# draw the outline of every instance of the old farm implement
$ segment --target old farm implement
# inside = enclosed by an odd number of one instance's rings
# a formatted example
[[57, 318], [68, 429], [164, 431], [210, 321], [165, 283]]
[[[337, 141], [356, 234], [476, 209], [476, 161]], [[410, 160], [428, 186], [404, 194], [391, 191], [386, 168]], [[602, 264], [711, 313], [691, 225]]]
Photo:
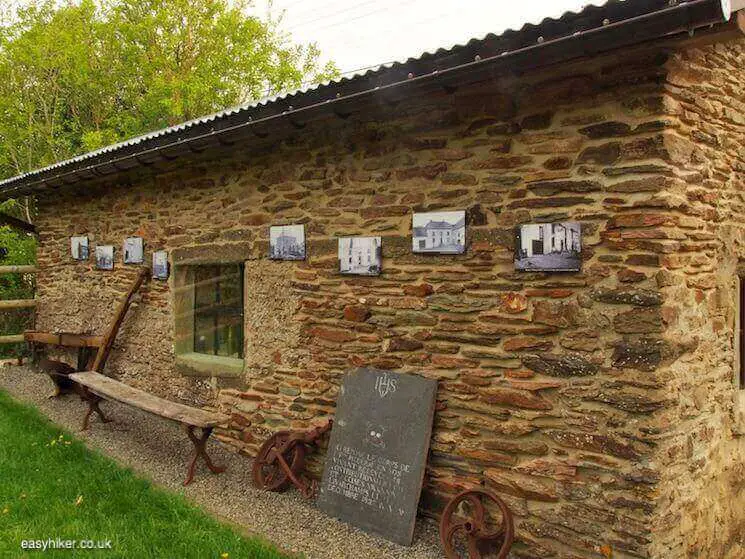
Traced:
[[[506, 559], [514, 539], [514, 523], [512, 513], [503, 500], [490, 491], [480, 488], [474, 488], [462, 492], [453, 497], [443, 510], [440, 522], [440, 540], [447, 559], [455, 559], [463, 557], [470, 559], [479, 559], [485, 555], [499, 559]], [[490, 509], [500, 511], [495, 520], [489, 513]]]
[[291, 484], [295, 485], [305, 498], [312, 498], [316, 490], [316, 482], [305, 478], [302, 474], [305, 464], [305, 457], [311, 447], [315, 446], [324, 434], [331, 429], [333, 422], [330, 418], [325, 424], [308, 431], [280, 431], [272, 435], [262, 446], [254, 461], [253, 468], [253, 479], [256, 486], [265, 490], [278, 492], [286, 490]]

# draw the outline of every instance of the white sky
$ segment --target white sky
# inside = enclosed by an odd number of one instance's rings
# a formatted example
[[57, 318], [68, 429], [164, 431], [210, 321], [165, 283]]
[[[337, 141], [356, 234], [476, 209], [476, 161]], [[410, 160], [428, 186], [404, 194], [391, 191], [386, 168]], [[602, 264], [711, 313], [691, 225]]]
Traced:
[[[248, 0], [253, 3], [248, 12], [261, 18], [280, 19], [280, 30], [287, 32], [294, 43], [316, 42], [321, 50], [322, 62], [333, 59], [343, 74], [381, 64], [418, 56], [425, 52], [464, 43], [473, 38], [482, 38], [489, 33], [499, 34], [507, 29], [519, 29], [525, 22], [538, 23], [546, 17], [558, 17], [568, 10], [577, 11], [588, 4], [603, 5], [608, 0]], [[0, 0], [0, 21], [15, 7], [26, 5], [29, 0]]]
[[255, 0], [251, 12], [264, 19], [269, 12], [273, 19], [282, 16], [280, 29], [291, 34], [291, 40], [300, 43], [316, 42], [321, 50], [323, 60], [333, 59], [342, 73], [382, 63], [418, 56], [424, 52], [444, 48], [492, 33], [498, 34], [509, 28], [517, 29], [527, 22], [538, 23], [545, 17], [558, 17], [568, 10], [576, 11], [590, 3], [602, 5], [605, 0], [475, 0]]
[[[298, 43], [316, 42], [321, 49], [323, 61], [334, 60], [342, 73], [411, 57], [417, 57], [425, 51], [434, 51], [441, 47], [448, 48], [457, 43], [462, 44], [473, 38], [482, 38], [489, 33], [498, 34], [509, 28], [518, 29], [526, 22], [537, 23], [546, 17], [558, 17], [568, 10], [576, 11], [589, 4], [602, 5], [607, 0], [251, 0], [253, 5], [248, 11], [264, 20], [269, 15], [274, 19], [281, 18], [280, 29], [290, 34], [291, 40]], [[0, 20], [6, 10], [27, 4], [28, 0], [0, 0]]]

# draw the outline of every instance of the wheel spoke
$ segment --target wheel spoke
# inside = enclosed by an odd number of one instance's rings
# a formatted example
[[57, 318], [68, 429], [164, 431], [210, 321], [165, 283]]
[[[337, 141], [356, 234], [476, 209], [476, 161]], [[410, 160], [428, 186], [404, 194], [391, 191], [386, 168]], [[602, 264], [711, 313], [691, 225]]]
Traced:
[[473, 516], [473, 523], [477, 530], [483, 530], [485, 518], [485, 510], [481, 499], [478, 495], [473, 493], [469, 493], [466, 498], [471, 504], [473, 508], [471, 512]]
[[481, 553], [479, 547], [479, 539], [475, 535], [469, 534], [467, 540], [467, 546], [469, 555], [469, 559], [481, 559]]
[[467, 527], [467, 521], [463, 521], [450, 524], [444, 536], [443, 545], [447, 554], [451, 555], [455, 553], [455, 543], [456, 545], [455, 537], [456, 533], [462, 530], [468, 537]]
[[268, 473], [264, 473], [264, 481], [265, 485], [270, 485], [274, 482], [275, 475], [277, 472], [276, 468], [266, 468], [268, 469]]
[[492, 541], [503, 538], [505, 533], [505, 530], [503, 524], [500, 524], [495, 530], [491, 532], [481, 531], [479, 537], [482, 539]]

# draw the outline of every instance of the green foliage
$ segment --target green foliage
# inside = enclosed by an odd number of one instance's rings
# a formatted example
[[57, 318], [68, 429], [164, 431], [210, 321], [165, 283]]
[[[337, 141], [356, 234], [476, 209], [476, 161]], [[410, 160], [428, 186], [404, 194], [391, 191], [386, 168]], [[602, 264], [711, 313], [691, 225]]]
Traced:
[[0, 177], [10, 176], [155, 129], [181, 122], [301, 84], [305, 80], [323, 80], [338, 75], [333, 63], [319, 68], [319, 51], [315, 45], [292, 45], [273, 24], [246, 15], [245, 2], [232, 0], [80, 0], [57, 5], [53, 0], [33, 0], [10, 22], [0, 25]]
[[0, 471], [4, 477], [0, 487], [0, 557], [28, 557], [36, 554], [21, 549], [21, 540], [44, 540], [50, 539], [102, 541], [112, 539], [112, 549], [76, 551], [64, 550], [47, 550], [44, 557], [139, 558], [233, 558], [282, 559], [282, 555], [269, 544], [257, 538], [245, 538], [187, 502], [185, 498], [153, 487], [149, 482], [134, 476], [131, 470], [123, 469], [111, 460], [89, 449], [81, 442], [49, 422], [34, 409], [17, 403], [0, 390], [0, 436], [4, 449], [0, 453]]
[[[293, 45], [277, 29], [275, 23], [247, 16], [245, 0], [28, 0], [16, 11], [0, 6], [0, 178], [12, 176], [131, 137], [300, 85], [305, 80], [319, 81], [339, 75], [333, 63], [319, 67], [319, 51], [315, 45]], [[33, 262], [33, 239], [0, 229], [0, 240], [10, 251], [6, 264], [28, 264]], [[0, 211], [31, 222], [34, 213], [32, 199], [0, 202]], [[0, 278], [0, 298], [12, 298], [29, 287], [26, 277]], [[29, 326], [27, 317], [0, 317], [0, 334], [15, 333]], [[0, 346], [0, 356], [7, 355], [8, 348]]]
[[[7, 227], [0, 227], [0, 248], [2, 253], [7, 252], [5, 256], [0, 258], [0, 265], [25, 265], [35, 263], [36, 242], [34, 238], [26, 234], [17, 232]], [[35, 278], [33, 274], [0, 274], [0, 299], [24, 299], [33, 298], [34, 294]], [[0, 335], [22, 333], [25, 329], [33, 328], [33, 309], [17, 309], [0, 312]], [[15, 356], [25, 353], [25, 344], [17, 344], [13, 345], [3, 344], [0, 347], [0, 358]]]
[[[0, 257], [0, 265], [26, 265], [35, 263], [36, 242], [34, 238], [26, 234], [17, 232], [7, 227], [0, 227], [0, 249], [8, 250], [5, 257]], [[7, 299], [27, 298], [33, 296], [33, 275], [25, 274], [0, 274], [0, 291]]]

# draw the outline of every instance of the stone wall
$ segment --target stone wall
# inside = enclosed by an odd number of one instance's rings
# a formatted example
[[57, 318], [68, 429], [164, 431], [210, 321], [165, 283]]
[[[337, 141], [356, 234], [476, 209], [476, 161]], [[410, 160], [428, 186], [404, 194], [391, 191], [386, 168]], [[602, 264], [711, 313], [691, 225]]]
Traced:
[[745, 425], [745, 390], [738, 390], [736, 343], [737, 274], [742, 272], [745, 246], [745, 40], [696, 49], [683, 49], [669, 60], [666, 93], [668, 116], [675, 125], [676, 134], [689, 144], [685, 166], [693, 180], [670, 201], [677, 218], [676, 251], [664, 257], [657, 281], [668, 302], [665, 317], [668, 328], [665, 336], [690, 345], [691, 349], [664, 372], [671, 404], [659, 419], [664, 430], [659, 437], [658, 463], [661, 474], [659, 516], [652, 552], [659, 557], [745, 557]]
[[[727, 253], [714, 228], [716, 191], [732, 170], [720, 157], [697, 160], [711, 184], [692, 165], [693, 144], [679, 94], [686, 87], [663, 79], [671, 63], [655, 46], [539, 74], [498, 80], [418, 98], [310, 126], [264, 153], [239, 147], [150, 175], [129, 176], [40, 199], [39, 329], [101, 331], [134, 273], [118, 263], [114, 272], [101, 272], [69, 258], [69, 235], [88, 234], [92, 243], [120, 245], [125, 236], [143, 235], [147, 250], [168, 249], [178, 263], [205, 253], [242, 253], [246, 262], [246, 370], [241, 379], [182, 377], [174, 368], [172, 283], [149, 282], [128, 316], [108, 365], [111, 374], [164, 396], [216, 406], [234, 418], [219, 438], [250, 455], [269, 433], [280, 428], [303, 428], [332, 414], [341, 377], [350, 367], [371, 366], [425, 375], [439, 380], [438, 405], [422, 504], [423, 514], [436, 514], [447, 497], [465, 484], [482, 483], [503, 495], [517, 517], [516, 557], [672, 557], [661, 550], [685, 544], [675, 521], [698, 522], [688, 504], [675, 519], [672, 511], [693, 496], [674, 487], [674, 476], [685, 476], [696, 489], [706, 483], [681, 452], [700, 458], [710, 447], [722, 462], [732, 441], [720, 432], [728, 407], [700, 388], [692, 364], [726, 392], [725, 330], [731, 326], [731, 292], [719, 287], [713, 255]], [[522, 222], [576, 220], [584, 227], [582, 273], [516, 273], [513, 265], [514, 227]], [[467, 209], [468, 251], [458, 256], [414, 255], [411, 250], [411, 213], [439, 209]], [[383, 274], [372, 278], [339, 275], [336, 237], [372, 233], [383, 237]], [[302, 262], [267, 261], [269, 224], [306, 223], [308, 258]], [[667, 522], [667, 533], [651, 530], [658, 497]], [[688, 333], [694, 321], [708, 332], [706, 344]], [[734, 508], [723, 508], [706, 512], [734, 518]], [[700, 465], [712, 481], [719, 471]], [[703, 366], [719, 354], [719, 367]]]

